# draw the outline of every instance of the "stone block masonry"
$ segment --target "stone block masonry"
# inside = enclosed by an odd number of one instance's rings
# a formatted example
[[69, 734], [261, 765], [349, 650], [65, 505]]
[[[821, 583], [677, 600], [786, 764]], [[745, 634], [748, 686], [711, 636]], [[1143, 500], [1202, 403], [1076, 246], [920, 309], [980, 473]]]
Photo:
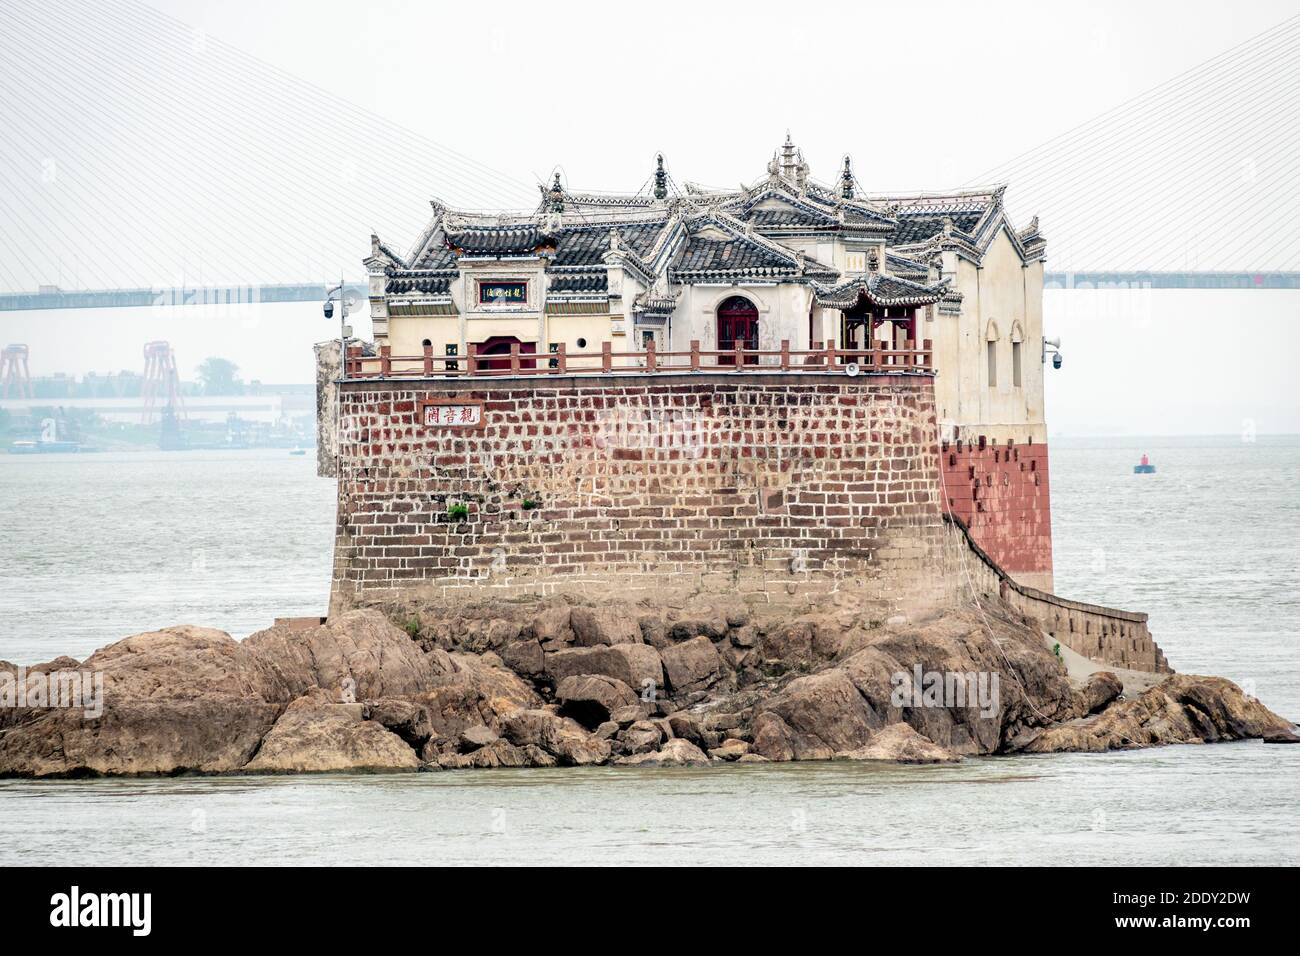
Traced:
[[[690, 593], [724, 593], [762, 601], [817, 604], [838, 588], [909, 612], [995, 594], [1070, 648], [1105, 664], [1165, 672], [1169, 667], [1139, 614], [1068, 601], [1024, 581], [1024, 574], [1051, 568], [1045, 448], [1040, 445], [943, 447], [937, 438], [932, 376], [912, 373], [857, 376], [802, 371], [547, 375], [489, 379], [352, 380], [338, 384], [338, 515], [331, 611], [388, 600], [507, 597], [568, 592], [592, 601], [652, 599], [663, 604]], [[989, 516], [967, 528], [964, 515]]]
[[940, 451], [943, 496], [946, 509], [967, 527], [972, 538], [998, 565], [1020, 583], [1049, 593], [1053, 588], [1050, 490], [1047, 446], [1040, 442], [989, 442], [977, 437], [974, 441], [943, 442]]
[[807, 371], [762, 373], [575, 375], [476, 380], [352, 381], [340, 384], [338, 521], [332, 609], [380, 599], [428, 596], [493, 588], [530, 594], [575, 589], [593, 597], [644, 595], [670, 588], [756, 593], [769, 599], [852, 585], [891, 601], [917, 600], [936, 593], [943, 535], [932, 376], [921, 374], [848, 376]]

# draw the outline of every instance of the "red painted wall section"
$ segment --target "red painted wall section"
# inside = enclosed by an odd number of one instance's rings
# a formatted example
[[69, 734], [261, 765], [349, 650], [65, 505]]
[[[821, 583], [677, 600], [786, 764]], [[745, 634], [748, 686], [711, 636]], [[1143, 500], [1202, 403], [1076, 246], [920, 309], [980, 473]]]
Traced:
[[1014, 579], [1026, 585], [1048, 591], [1052, 589], [1052, 551], [1048, 451], [1045, 443], [997, 444], [978, 439], [973, 442], [943, 442], [941, 447], [942, 493], [947, 510], [966, 524], [975, 542]]

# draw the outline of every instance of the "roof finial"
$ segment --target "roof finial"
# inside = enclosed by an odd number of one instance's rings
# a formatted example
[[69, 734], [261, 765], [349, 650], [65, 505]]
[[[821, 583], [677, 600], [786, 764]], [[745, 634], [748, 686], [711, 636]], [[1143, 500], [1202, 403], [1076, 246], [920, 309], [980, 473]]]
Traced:
[[654, 195], [656, 199], [661, 200], [666, 199], [668, 194], [667, 183], [667, 177], [665, 169], [663, 155], [659, 153], [656, 158], [657, 162], [656, 170], [654, 176]]
[[774, 160], [774, 164], [781, 178], [801, 189], [805, 186], [808, 172], [808, 167], [801, 152], [793, 143], [788, 130], [786, 141], [777, 152], [777, 156]]
[[853, 199], [855, 194], [854, 187], [854, 179], [851, 167], [851, 160], [849, 156], [845, 155], [843, 163], [843, 169], [841, 177], [841, 196], [845, 199]]
[[549, 206], [551, 211], [557, 213], [563, 212], [564, 208], [564, 192], [561, 183], [560, 174], [557, 170], [554, 175], [554, 180], [548, 195]]

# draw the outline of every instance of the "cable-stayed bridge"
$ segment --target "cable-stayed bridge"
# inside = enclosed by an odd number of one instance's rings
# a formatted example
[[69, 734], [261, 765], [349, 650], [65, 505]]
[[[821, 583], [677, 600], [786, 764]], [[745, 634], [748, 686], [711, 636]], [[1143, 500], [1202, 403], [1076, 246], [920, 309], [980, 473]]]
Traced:
[[[0, 7], [0, 123], [8, 133], [0, 159], [0, 310], [316, 300], [341, 263], [357, 271], [367, 235], [414, 237], [426, 222], [430, 186], [439, 200], [460, 208], [535, 208], [537, 184], [495, 169], [311, 85], [134, 0], [70, 0], [60, 5], [14, 0]], [[1293, 17], [1154, 88], [970, 179], [970, 183], [1010, 182], [1006, 200], [1017, 222], [1039, 215], [1049, 241], [1049, 287], [1300, 288], [1300, 164], [1295, 163], [1300, 107], [1300, 17]], [[383, 144], [360, 156], [351, 143]]]

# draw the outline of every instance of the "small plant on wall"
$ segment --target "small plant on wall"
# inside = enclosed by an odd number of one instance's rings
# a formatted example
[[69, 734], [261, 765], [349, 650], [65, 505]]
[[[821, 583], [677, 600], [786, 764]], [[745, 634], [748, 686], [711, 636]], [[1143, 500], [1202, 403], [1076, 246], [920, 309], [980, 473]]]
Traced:
[[463, 521], [467, 519], [469, 515], [469, 510], [466, 504], [457, 503], [449, 506], [447, 512], [448, 518], [453, 521]]
[[525, 498], [522, 502], [522, 508], [526, 511], [530, 511], [540, 507], [542, 502], [532, 499]]

